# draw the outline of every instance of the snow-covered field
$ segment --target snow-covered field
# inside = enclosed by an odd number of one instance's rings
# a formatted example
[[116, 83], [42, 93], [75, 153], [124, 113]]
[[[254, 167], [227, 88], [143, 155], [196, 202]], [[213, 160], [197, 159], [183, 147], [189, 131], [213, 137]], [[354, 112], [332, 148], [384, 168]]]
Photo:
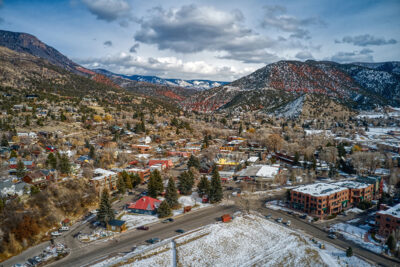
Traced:
[[238, 215], [229, 223], [217, 223], [206, 226], [174, 238], [176, 245], [175, 251], [172, 240], [168, 243], [164, 243], [159, 246], [153, 245], [141, 252], [134, 252], [122, 257], [115, 257], [94, 265], [100, 267], [112, 266], [117, 263], [121, 266], [173, 266], [174, 252], [176, 252], [176, 262], [178, 266], [371, 266], [356, 257], [346, 258], [344, 252], [328, 245], [325, 249], [321, 249], [319, 242], [312, 243], [309, 238], [298, 232], [255, 215]]
[[130, 229], [131, 229], [144, 225], [154, 222], [155, 222], [159, 220], [157, 216], [147, 215], [146, 215], [126, 214], [122, 216], [121, 219], [122, 220], [126, 221], [127, 228]]
[[359, 227], [355, 226], [345, 223], [339, 223], [331, 226], [331, 230], [334, 230], [342, 234], [345, 239], [350, 240], [358, 244], [366, 249], [370, 250], [377, 253], [381, 253], [383, 249], [380, 245], [375, 242], [368, 233], [368, 228], [371, 228], [368, 226], [361, 226]]

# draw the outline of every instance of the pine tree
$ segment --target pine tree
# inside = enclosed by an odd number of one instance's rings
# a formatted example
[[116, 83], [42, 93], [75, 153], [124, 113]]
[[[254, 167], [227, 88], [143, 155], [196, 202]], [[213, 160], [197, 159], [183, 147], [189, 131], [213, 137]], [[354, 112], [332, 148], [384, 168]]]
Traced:
[[3, 134], [1, 142], [1, 146], [8, 147], [9, 145], [9, 143], [5, 135], [6, 134]]
[[167, 202], [166, 201], [162, 201], [157, 211], [158, 213], [159, 218], [162, 218], [170, 216], [172, 213], [171, 209]]
[[157, 169], [153, 171], [152, 174], [154, 178], [156, 189], [159, 195], [160, 194], [163, 192], [164, 188], [162, 179], [161, 174]]
[[239, 129], [238, 132], [239, 137], [240, 136], [243, 130], [242, 123], [240, 123]]
[[186, 195], [192, 194], [191, 193], [192, 187], [193, 187], [194, 181], [193, 173], [189, 171], [185, 171], [178, 176], [178, 188], [181, 194]]
[[126, 185], [124, 179], [124, 177], [120, 176], [119, 177], [117, 183], [118, 192], [121, 194], [125, 194], [126, 190]]
[[52, 169], [56, 169], [57, 167], [57, 158], [53, 155], [55, 154], [51, 153], [48, 156], [46, 161], [46, 165], [51, 167]]
[[198, 158], [193, 155], [191, 155], [187, 164], [188, 168], [195, 167], [193, 168], [199, 169], [200, 167], [200, 163]]
[[131, 176], [125, 171], [124, 171], [120, 174], [123, 179], [123, 180], [125, 184], [126, 189], [133, 189], [133, 186]]
[[298, 152], [296, 150], [294, 158], [294, 163], [293, 161], [294, 165], [298, 165], [299, 164], [299, 160], [300, 156]]
[[16, 172], [16, 176], [19, 178], [21, 178], [25, 176], [25, 166], [24, 164], [20, 159], [17, 163]]
[[39, 187], [35, 186], [32, 186], [30, 189], [30, 195], [32, 196], [40, 192], [40, 191]]
[[10, 154], [10, 158], [17, 158], [18, 156], [16, 151], [14, 150], [12, 150]]
[[95, 159], [96, 157], [95, 151], [95, 147], [92, 145], [90, 145], [89, 148], [90, 148], [89, 155], [87, 155], [91, 158], [89, 159]]
[[203, 148], [207, 148], [209, 145], [209, 137], [206, 135], [205, 134], [203, 141]]
[[68, 174], [69, 174], [71, 170], [70, 170], [71, 168], [69, 160], [67, 155], [65, 154], [63, 154], [60, 159], [60, 166], [59, 166], [61, 173]]
[[393, 251], [394, 250], [396, 246], [396, 242], [393, 235], [391, 233], [388, 238], [386, 244], [391, 251]]
[[134, 173], [130, 174], [130, 181], [131, 179], [132, 188], [134, 188], [140, 184], [142, 182], [140, 177], [137, 173], [133, 174]]
[[210, 191], [210, 183], [207, 178], [208, 177], [202, 176], [198, 185], [198, 189], [197, 191], [199, 195], [200, 196], [202, 197], [204, 195], [209, 195]]
[[107, 189], [104, 189], [102, 193], [99, 210], [98, 209], [97, 218], [100, 222], [106, 223], [113, 219], [114, 219], [114, 212], [112, 209], [111, 204], [109, 198], [109, 194]]
[[178, 195], [174, 179], [171, 177], [170, 176], [168, 183], [167, 190], [166, 188], [165, 200], [171, 208], [174, 208], [178, 206]]
[[215, 166], [212, 173], [211, 185], [209, 198], [211, 203], [216, 203], [221, 201], [223, 197], [222, 187], [219, 173], [217, 167]]
[[352, 247], [348, 247], [348, 249], [346, 251], [346, 256], [348, 257], [352, 257], [353, 256], [353, 252]]
[[160, 172], [157, 170], [156, 170], [151, 173], [148, 185], [148, 192], [150, 197], [156, 198], [163, 190], [164, 189]]

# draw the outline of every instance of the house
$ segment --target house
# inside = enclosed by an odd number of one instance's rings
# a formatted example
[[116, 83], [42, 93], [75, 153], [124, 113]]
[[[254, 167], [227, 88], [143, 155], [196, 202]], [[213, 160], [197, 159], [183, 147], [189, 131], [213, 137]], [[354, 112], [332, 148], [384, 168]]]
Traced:
[[111, 191], [113, 191], [117, 189], [117, 173], [115, 172], [99, 168], [98, 168], [94, 170], [94, 174], [92, 180], [91, 178], [91, 183], [94, 184], [95, 188], [100, 191], [101, 191], [105, 188], [106, 188]]
[[126, 222], [122, 220], [118, 220], [114, 219], [115, 220], [111, 220], [108, 222], [106, 227], [108, 231], [118, 232], [122, 232], [126, 231]]
[[46, 174], [39, 170], [36, 170], [38, 171], [31, 172], [26, 175], [21, 179], [26, 183], [41, 187], [47, 184], [49, 179], [48, 178], [46, 175]]
[[155, 215], [159, 206], [161, 202], [160, 200], [152, 198], [148, 196], [144, 196], [138, 200], [134, 203], [129, 204], [127, 208], [130, 212], [135, 213], [144, 214]]
[[8, 178], [10, 179], [2, 180], [0, 182], [0, 196], [5, 198], [10, 197], [12, 197], [16, 195], [21, 196], [23, 195], [24, 191], [25, 188], [29, 188], [29, 185], [24, 182], [19, 182], [15, 183], [12, 179]]
[[149, 168], [143, 169], [135, 168], [131, 168], [126, 170], [129, 174], [130, 173], [138, 174], [141, 179], [142, 183], [147, 181], [150, 177], [151, 173]]
[[276, 178], [275, 177], [279, 172], [279, 165], [252, 165], [254, 166], [249, 166], [246, 168], [240, 171], [236, 174], [237, 179], [242, 180], [249, 180], [269, 182], [274, 182], [272, 181]]
[[152, 149], [152, 147], [148, 145], [145, 145], [135, 144], [131, 146], [132, 148], [137, 150], [139, 152], [137, 153], [144, 154], [150, 152]]
[[162, 169], [168, 169], [174, 166], [172, 160], [168, 159], [151, 159], [148, 164], [149, 166], [150, 167], [157, 164], [161, 164], [162, 165]]

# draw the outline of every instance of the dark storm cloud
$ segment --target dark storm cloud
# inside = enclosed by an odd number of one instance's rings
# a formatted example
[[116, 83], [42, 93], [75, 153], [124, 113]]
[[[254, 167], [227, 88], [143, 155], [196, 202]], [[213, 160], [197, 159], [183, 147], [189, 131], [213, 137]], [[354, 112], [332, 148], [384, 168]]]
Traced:
[[[195, 5], [187, 5], [177, 9], [173, 9], [165, 10], [161, 7], [152, 9], [149, 15], [139, 20], [140, 28], [134, 36], [136, 41], [147, 44], [154, 44], [161, 50], [169, 49], [181, 53], [192, 53], [204, 51], [220, 51], [229, 54], [224, 58], [231, 58], [243, 61], [241, 54], [251, 50], [260, 55], [263, 49], [271, 47], [275, 45], [276, 41], [260, 35], [245, 27], [241, 24], [244, 20], [243, 14], [237, 10], [230, 12], [221, 11], [211, 7], [199, 7]], [[265, 60], [260, 58], [257, 62], [262, 62]]]
[[343, 40], [335, 40], [335, 43], [349, 43], [354, 45], [363, 47], [368, 46], [373, 46], [373, 45], [377, 46], [395, 44], [398, 42], [394, 39], [390, 39], [386, 40], [385, 38], [381, 37], [376, 37], [369, 34], [363, 34], [365, 35], [350, 36], [346, 36], [341, 39]]
[[108, 47], [111, 47], [113, 45], [112, 42], [113, 41], [108, 41], [110, 40], [106, 41], [103, 43], [103, 44]]
[[370, 49], [362, 49], [361, 51], [345, 52], [339, 52], [334, 55], [330, 58], [330, 60], [341, 63], [360, 62], [374, 62], [372, 54], [374, 52]]
[[[131, 9], [130, 4], [125, 0], [81, 0], [87, 7], [90, 12], [94, 15], [100, 20], [104, 20], [108, 22], [114, 21], [118, 19], [123, 18], [129, 17], [129, 13]], [[122, 25], [126, 23], [124, 20], [122, 23]]]

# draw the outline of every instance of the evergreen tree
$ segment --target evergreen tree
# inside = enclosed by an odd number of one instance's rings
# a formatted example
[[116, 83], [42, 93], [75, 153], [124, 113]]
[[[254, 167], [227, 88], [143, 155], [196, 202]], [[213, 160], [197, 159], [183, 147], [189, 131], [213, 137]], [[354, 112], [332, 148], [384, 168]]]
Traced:
[[71, 170], [71, 166], [67, 155], [65, 154], [63, 154], [60, 159], [60, 166], [59, 166], [61, 173], [68, 174], [69, 174]]
[[24, 126], [30, 126], [30, 120], [29, 116], [26, 116], [26, 118]]
[[178, 188], [181, 194], [186, 195], [192, 194], [191, 193], [194, 182], [194, 180], [193, 173], [189, 171], [185, 171], [178, 176]]
[[153, 198], [157, 198], [158, 194], [153, 175], [150, 175], [149, 181], [147, 185], [148, 193], [149, 196]]
[[198, 190], [197, 191], [199, 195], [200, 196], [202, 197], [204, 195], [209, 195], [210, 191], [210, 183], [207, 178], [206, 176], [202, 176], [202, 177], [199, 182], [198, 186]]
[[171, 177], [170, 176], [168, 183], [167, 190], [166, 188], [165, 200], [171, 208], [174, 208], [178, 206], [178, 195], [174, 179]]
[[240, 136], [243, 130], [242, 123], [240, 123], [239, 129], [238, 132], [239, 137]]
[[352, 247], [348, 247], [348, 249], [346, 251], [346, 256], [348, 257], [352, 257], [353, 256], [353, 252]]
[[3, 134], [1, 142], [1, 146], [8, 147], [9, 145], [8, 139], [6, 138], [5, 134]]
[[118, 192], [121, 194], [125, 194], [126, 190], [126, 185], [124, 179], [124, 177], [120, 176], [119, 177], [117, 183]]
[[96, 157], [95, 151], [95, 147], [92, 145], [90, 145], [89, 148], [90, 149], [89, 154], [88, 156], [92, 159], [95, 159]]
[[298, 152], [296, 150], [294, 158], [294, 165], [298, 165], [299, 164], [299, 160], [300, 156]]
[[389, 250], [393, 251], [396, 247], [396, 242], [393, 235], [391, 233], [388, 238], [386, 244], [388, 246]]
[[10, 158], [17, 158], [18, 156], [16, 151], [14, 150], [12, 150], [10, 154]]
[[56, 169], [57, 167], [57, 158], [53, 155], [55, 154], [51, 153], [48, 156], [46, 161], [46, 165], [51, 167], [52, 169]]
[[164, 189], [160, 172], [157, 170], [155, 170], [151, 173], [148, 185], [148, 192], [151, 197], [156, 198], [163, 190]]
[[217, 167], [215, 166], [212, 173], [211, 185], [210, 189], [210, 193], [209, 198], [211, 203], [216, 203], [221, 201], [223, 197], [223, 195], [221, 181], [219, 173]]
[[126, 189], [133, 189], [132, 180], [130, 175], [125, 171], [122, 171], [124, 172], [120, 172], [122, 173], [120, 174], [124, 182]]
[[339, 158], [347, 156], [346, 155], [346, 151], [343, 144], [341, 143], [337, 146], [338, 154]]
[[113, 219], [114, 219], [114, 213], [111, 207], [111, 203], [109, 199], [109, 194], [107, 189], [104, 189], [101, 196], [100, 205], [97, 215], [97, 219], [101, 222], [106, 223]]
[[162, 201], [157, 211], [158, 213], [159, 218], [162, 218], [170, 216], [172, 213], [171, 209], [167, 202], [166, 201]]
[[16, 176], [19, 178], [21, 178], [25, 176], [25, 167], [24, 163], [20, 160], [17, 162], [16, 171]]
[[140, 184], [142, 182], [140, 177], [137, 173], [133, 174], [134, 173], [130, 174], [130, 181], [131, 179], [132, 188], [134, 188]]
[[159, 195], [160, 194], [163, 192], [164, 188], [162, 179], [161, 174], [157, 169], [153, 171], [152, 174], [154, 178], [156, 189]]
[[187, 164], [188, 168], [195, 167], [193, 168], [199, 169], [200, 167], [200, 162], [198, 158], [193, 155], [191, 155]]
[[30, 189], [30, 195], [32, 196], [40, 192], [40, 191], [39, 187], [35, 186], [32, 186]]

